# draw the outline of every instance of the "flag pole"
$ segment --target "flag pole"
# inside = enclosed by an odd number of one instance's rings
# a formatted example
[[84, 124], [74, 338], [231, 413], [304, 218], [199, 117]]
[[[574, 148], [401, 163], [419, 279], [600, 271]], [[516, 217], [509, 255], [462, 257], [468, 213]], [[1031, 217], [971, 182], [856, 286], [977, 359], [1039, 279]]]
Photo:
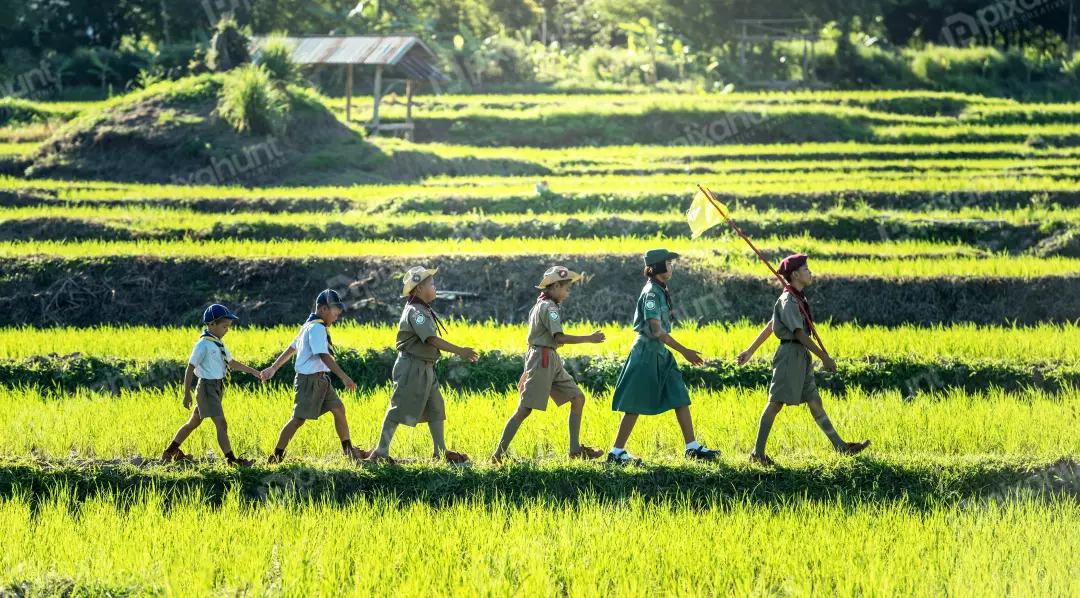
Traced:
[[[790, 289], [790, 284], [772, 265], [763, 255], [743, 232], [724, 211], [715, 198], [710, 190], [698, 184], [698, 188], [734, 231], [744, 240], [778, 280], [785, 289]], [[796, 301], [800, 311], [808, 324], [811, 333], [814, 339], [825, 353], [828, 354], [818, 334], [811, 318], [800, 301]]]

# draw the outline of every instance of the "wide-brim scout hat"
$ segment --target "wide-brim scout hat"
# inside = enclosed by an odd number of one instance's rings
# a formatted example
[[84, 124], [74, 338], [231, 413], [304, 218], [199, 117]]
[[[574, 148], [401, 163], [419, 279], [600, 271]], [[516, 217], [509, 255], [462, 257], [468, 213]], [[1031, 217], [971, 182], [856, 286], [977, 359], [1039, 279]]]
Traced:
[[211, 304], [204, 312], [204, 323], [208, 324], [216, 320], [223, 318], [227, 318], [233, 320], [238, 320], [239, 318], [233, 314], [231, 312], [226, 306], [219, 304]]
[[788, 275], [800, 269], [807, 263], [808, 255], [806, 254], [795, 254], [787, 257], [782, 260], [777, 270], [781, 275]]
[[420, 266], [409, 269], [403, 276], [403, 288], [402, 297], [408, 297], [412, 291], [427, 278], [433, 276], [438, 272], [438, 268], [430, 269]]
[[345, 305], [336, 291], [328, 288], [321, 292], [316, 299], [316, 308], [321, 305], [326, 305], [330, 307], [336, 307], [344, 311], [345, 309]]
[[581, 278], [582, 274], [571, 271], [564, 267], [560, 266], [555, 266], [550, 268], [545, 272], [543, 280], [535, 287], [539, 289], [544, 289], [548, 286], [555, 283], [564, 281], [575, 282]]
[[649, 266], [659, 264], [669, 260], [677, 259], [680, 257], [678, 253], [672, 252], [666, 249], [660, 248], [648, 250], [644, 256], [644, 265]]

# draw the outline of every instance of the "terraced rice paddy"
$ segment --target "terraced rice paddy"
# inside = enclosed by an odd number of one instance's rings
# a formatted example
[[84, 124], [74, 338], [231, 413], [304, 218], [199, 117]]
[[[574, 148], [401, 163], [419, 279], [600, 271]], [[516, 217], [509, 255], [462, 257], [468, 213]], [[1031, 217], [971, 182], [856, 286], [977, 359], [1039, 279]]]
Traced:
[[[1080, 366], [1080, 108], [946, 93], [824, 92], [686, 96], [422, 96], [417, 109], [419, 143], [374, 139], [381, 162], [355, 181], [305, 164], [282, 164], [283, 183], [275, 186], [154, 184], [27, 177], [24, 162], [60, 123], [0, 129], [0, 409], [9, 415], [0, 425], [0, 593], [105, 595], [311, 594], [628, 595], [1075, 595], [1079, 484]], [[208, 421], [184, 445], [198, 460], [185, 466], [153, 463], [185, 417], [178, 386], [205, 305], [224, 301], [242, 318], [226, 341], [237, 360], [262, 368], [286, 347], [320, 289], [341, 289], [350, 309], [333, 333], [342, 366], [360, 385], [358, 392], [342, 392], [355, 445], [373, 444], [387, 404], [402, 271], [418, 263], [440, 268], [436, 309], [450, 320], [447, 339], [480, 350], [476, 364], [447, 357], [437, 367], [448, 402], [448, 444], [475, 459], [465, 468], [431, 462], [427, 427], [400, 430], [392, 450], [403, 466], [360, 466], [344, 459], [328, 417], [301, 428], [284, 465], [262, 465], [291, 409], [291, 365], [266, 384], [237, 373], [224, 401], [234, 448], [261, 463], [243, 471], [225, 466]], [[700, 368], [683, 363], [698, 438], [723, 454], [714, 465], [686, 461], [674, 416], [643, 418], [628, 446], [644, 465], [618, 469], [567, 460], [566, 409], [550, 408], [525, 422], [504, 467], [485, 462], [516, 403], [528, 315], [543, 269], [556, 262], [589, 274], [563, 307], [570, 333], [606, 332], [606, 344], [566, 346], [567, 366], [587, 392], [583, 441], [607, 449], [618, 425], [610, 390], [634, 335], [629, 328], [644, 250], [659, 245], [683, 253], [672, 283], [678, 339], [706, 357]], [[856, 458], [835, 455], [805, 409], [784, 409], [769, 441], [775, 469], [747, 464], [769, 380], [772, 340], [744, 367], [734, 362], [769, 317], [779, 288], [742, 241], [723, 228], [691, 241], [683, 215], [699, 182], [715, 190], [770, 260], [807, 251], [817, 282], [808, 291], [824, 342], [840, 368], [817, 376], [831, 420], [846, 439], [872, 439], [871, 449]], [[92, 114], [109, 103], [52, 106], [53, 119]], [[380, 114], [388, 123], [405, 119], [393, 97]], [[328, 99], [329, 108], [343, 118], [344, 103]]]

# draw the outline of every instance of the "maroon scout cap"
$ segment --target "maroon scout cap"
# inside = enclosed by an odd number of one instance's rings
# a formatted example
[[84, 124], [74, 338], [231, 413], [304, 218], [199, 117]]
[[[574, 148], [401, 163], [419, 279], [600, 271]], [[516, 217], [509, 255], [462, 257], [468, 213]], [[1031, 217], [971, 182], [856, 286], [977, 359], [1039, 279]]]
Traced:
[[808, 255], [806, 254], [793, 254], [782, 260], [778, 268], [779, 273], [786, 276], [798, 270], [807, 263]]

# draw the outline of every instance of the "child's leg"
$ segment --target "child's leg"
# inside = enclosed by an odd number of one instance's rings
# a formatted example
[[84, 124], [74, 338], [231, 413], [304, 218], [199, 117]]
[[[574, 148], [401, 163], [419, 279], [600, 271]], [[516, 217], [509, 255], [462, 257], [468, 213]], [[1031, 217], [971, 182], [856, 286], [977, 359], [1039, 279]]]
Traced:
[[622, 417], [614, 444], [614, 450], [622, 451], [625, 447], [625, 445], [629, 438], [638, 418], [638, 414], [624, 413]]
[[351, 440], [349, 427], [346, 416], [344, 405], [340, 405], [331, 409], [330, 412], [333, 417], [336, 432], [340, 440], [344, 443]]
[[388, 412], [383, 423], [377, 447], [372, 454], [384, 457], [389, 456], [389, 447], [398, 426], [397, 422], [392, 421]]
[[232, 454], [231, 444], [228, 435], [227, 422], [224, 416], [215, 416], [210, 418], [216, 426], [218, 443], [224, 455], [229, 456]]
[[823, 408], [822, 401], [819, 399], [807, 401], [807, 404], [814, 421], [830, 440], [835, 448], [841, 448], [847, 445], [845, 442], [834, 429], [830, 419]]
[[683, 406], [675, 409], [675, 414], [686, 445], [695, 442], [696, 438], [691, 416], [689, 406]]
[[279, 438], [275, 446], [275, 452], [283, 454], [287, 446], [298, 429], [304, 424], [305, 420], [300, 418], [293, 417], [284, 425], [279, 435]]
[[183, 424], [177, 431], [172, 442], [167, 450], [172, 451], [178, 449], [181, 444], [186, 440], [195, 429], [201, 425], [202, 420], [197, 407], [193, 411], [188, 421]]
[[576, 454], [581, 450], [580, 437], [580, 432], [585, 400], [584, 395], [578, 395], [570, 400], [570, 412], [568, 418], [569, 450], [570, 454]]
[[780, 402], [774, 402], [770, 401], [767, 404], [759, 420], [759, 428], [753, 454], [760, 457], [765, 456], [766, 446], [771, 429], [776, 416], [783, 408], [784, 404]]
[[500, 458], [508, 448], [516, 434], [521, 424], [531, 414], [532, 409], [525, 407], [519, 406], [506, 423], [496, 450], [494, 454], [494, 458]]
[[441, 454], [446, 452], [444, 420], [428, 421], [429, 430], [433, 444], [433, 453], [436, 458]]

